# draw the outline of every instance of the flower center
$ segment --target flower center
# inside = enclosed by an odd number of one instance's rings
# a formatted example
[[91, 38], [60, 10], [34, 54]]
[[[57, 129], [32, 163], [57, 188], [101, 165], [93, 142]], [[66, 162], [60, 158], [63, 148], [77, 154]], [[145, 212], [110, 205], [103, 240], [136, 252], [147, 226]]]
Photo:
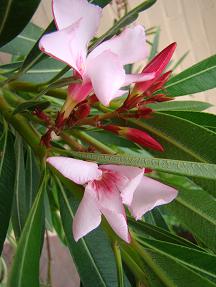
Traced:
[[110, 193], [114, 191], [118, 190], [124, 185], [128, 182], [128, 179], [125, 177], [121, 175], [116, 172], [103, 168], [101, 168], [102, 172], [102, 174], [101, 178], [96, 180], [92, 181], [92, 184], [95, 190], [97, 191], [98, 195], [102, 192]]

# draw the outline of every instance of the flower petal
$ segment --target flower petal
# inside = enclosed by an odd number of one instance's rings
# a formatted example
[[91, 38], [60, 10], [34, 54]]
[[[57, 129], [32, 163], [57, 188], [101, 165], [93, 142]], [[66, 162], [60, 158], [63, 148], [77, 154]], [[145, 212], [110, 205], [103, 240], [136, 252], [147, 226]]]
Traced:
[[77, 103], [79, 103], [84, 100], [85, 100], [88, 95], [92, 92], [92, 86], [90, 82], [88, 82], [86, 83], [70, 84], [68, 87], [68, 94], [73, 101]]
[[112, 165], [101, 165], [99, 166], [105, 169], [111, 170], [128, 179], [127, 184], [123, 186], [119, 185], [118, 187], [121, 193], [121, 197], [124, 204], [129, 205], [131, 204], [133, 197], [133, 195], [136, 189], [140, 183], [143, 177], [144, 171], [144, 169], [133, 167], [128, 166]]
[[105, 51], [96, 57], [92, 59], [87, 59], [87, 75], [90, 79], [95, 93], [100, 102], [105, 106], [109, 105], [110, 101], [115, 98], [118, 94], [118, 90], [120, 89], [123, 84], [125, 80], [125, 72], [123, 68], [116, 55], [109, 51]]
[[99, 55], [103, 52], [107, 50], [111, 51], [118, 56], [120, 61], [121, 61], [122, 65], [133, 63], [142, 60], [146, 57], [147, 53], [145, 33], [144, 29], [141, 25], [137, 25], [136, 27], [130, 28], [125, 29], [121, 34], [106, 41], [99, 45], [89, 54], [88, 58], [93, 58]]
[[59, 30], [63, 29], [71, 25], [77, 21], [82, 18], [83, 20], [83, 29], [85, 26], [85, 32], [87, 37], [88, 34], [88, 41], [94, 36], [98, 28], [101, 15], [102, 9], [98, 6], [91, 4], [86, 0], [53, 0], [52, 3], [53, 13], [56, 25]]
[[73, 223], [73, 234], [75, 241], [77, 241], [91, 231], [98, 227], [101, 221], [101, 213], [98, 207], [98, 205], [95, 191], [87, 187], [85, 190], [83, 198], [79, 206], [74, 218]]
[[143, 178], [141, 182], [134, 193], [133, 199], [129, 209], [131, 213], [136, 219], [137, 220], [142, 218], [143, 214], [144, 214], [152, 209], [157, 206], [169, 203], [170, 202], [176, 198], [177, 194], [177, 190], [171, 187], [152, 179], [145, 176], [143, 176]]
[[125, 86], [129, 85], [133, 83], [137, 83], [150, 80], [154, 78], [155, 74], [156, 73], [142, 73], [138, 74], [126, 74], [126, 76], [124, 86]]
[[124, 208], [119, 191], [117, 189], [113, 188], [111, 189], [113, 190], [109, 191], [100, 189], [98, 193], [99, 199], [99, 203], [100, 209], [102, 213], [105, 217], [108, 222], [117, 235], [124, 240], [129, 243], [130, 241], [130, 236], [128, 230], [127, 222]]
[[65, 177], [69, 179], [78, 184], [84, 184], [88, 182], [89, 181], [97, 179], [101, 177], [102, 173], [102, 172], [99, 168], [98, 170], [98, 166], [96, 163], [79, 160], [67, 157], [64, 157], [59, 156], [55, 157], [51, 157], [47, 158], [47, 162], [53, 166], [55, 168]]
[[80, 29], [81, 23], [81, 19], [76, 22], [70, 26], [64, 29], [45, 35], [42, 37], [39, 43], [39, 47], [41, 51], [52, 57], [65, 63], [77, 70], [81, 75], [84, 73], [85, 67], [86, 55], [87, 51], [86, 47], [82, 42], [80, 35], [81, 30]]

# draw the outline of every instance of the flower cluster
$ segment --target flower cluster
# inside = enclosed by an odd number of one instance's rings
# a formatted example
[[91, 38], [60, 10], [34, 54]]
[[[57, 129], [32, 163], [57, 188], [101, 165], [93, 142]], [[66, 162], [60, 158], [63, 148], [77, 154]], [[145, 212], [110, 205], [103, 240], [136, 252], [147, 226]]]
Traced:
[[[145, 33], [144, 29], [140, 24], [131, 28], [127, 28], [118, 35], [99, 44], [88, 54], [87, 47], [97, 31], [102, 11], [101, 7], [91, 4], [86, 0], [52, 0], [53, 12], [57, 30], [42, 37], [39, 44], [40, 49], [46, 54], [67, 64], [73, 69], [73, 77], [78, 80], [68, 86], [68, 95], [62, 110], [58, 114], [54, 126], [50, 127], [42, 139], [43, 144], [49, 146], [52, 131], [59, 133], [64, 126], [73, 127], [74, 125], [91, 124], [124, 137], [140, 145], [159, 151], [163, 151], [163, 147], [158, 142], [145, 132], [137, 129], [100, 123], [107, 117], [89, 117], [92, 106], [99, 100], [104, 106], [109, 106], [111, 101], [126, 92], [121, 88], [135, 83], [134, 87], [128, 95], [125, 101], [116, 110], [114, 114], [123, 119], [133, 117], [147, 117], [153, 112], [146, 104], [170, 100], [163, 92], [163, 88], [172, 71], [163, 73], [171, 58], [176, 46], [174, 42], [160, 53], [138, 74], [126, 74], [124, 66], [145, 59], [147, 52]], [[98, 226], [101, 221], [101, 214], [104, 216], [118, 236], [127, 242], [130, 242], [130, 235], [128, 231], [126, 216], [124, 205], [128, 208], [131, 214], [137, 219], [141, 219], [142, 215], [156, 206], [170, 202], [178, 195], [176, 190], [144, 175], [144, 169], [126, 166], [108, 165], [98, 165], [94, 163], [58, 156], [60, 157], [49, 157], [46, 161], [67, 178], [78, 184], [84, 185], [85, 189], [84, 195], [73, 221], [73, 233], [76, 241]], [[36, 115], [50, 125], [50, 121], [44, 113], [36, 111]]]

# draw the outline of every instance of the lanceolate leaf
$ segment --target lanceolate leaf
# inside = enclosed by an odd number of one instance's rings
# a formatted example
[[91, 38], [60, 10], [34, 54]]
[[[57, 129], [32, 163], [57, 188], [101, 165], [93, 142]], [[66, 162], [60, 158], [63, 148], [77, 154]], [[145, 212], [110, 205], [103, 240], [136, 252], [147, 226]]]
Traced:
[[212, 106], [212, 105], [206, 102], [194, 101], [173, 101], [169, 102], [165, 102], [153, 104], [148, 104], [148, 107], [152, 108], [155, 111], [202, 111]]
[[155, 113], [153, 118], [141, 121], [131, 120], [130, 122], [137, 127], [149, 132], [154, 137], [162, 144], [164, 148], [164, 152], [161, 154], [157, 153], [156, 156], [161, 157], [171, 158], [212, 163], [216, 162], [216, 154], [212, 153], [212, 151], [216, 145], [216, 137], [215, 133], [196, 124], [186, 120], [170, 115], [162, 113]]
[[[40, 51], [39, 46], [39, 40], [41, 39], [38, 39], [36, 43], [35, 43], [33, 47], [30, 51], [29, 53], [26, 57], [21, 67], [19, 72], [18, 73], [19, 77], [22, 73], [23, 74], [26, 72], [36, 64], [38, 63], [45, 58], [46, 58], [46, 55]], [[55, 26], [54, 21], [52, 21], [44, 32], [41, 36], [54, 30], [55, 30]]]
[[187, 266], [172, 258], [171, 258], [166, 254], [162, 254], [158, 251], [143, 247], [143, 251], [141, 251], [141, 247], [139, 250], [144, 260], [161, 281], [163, 286], [170, 287], [182, 287], [186, 286], [195, 287], [200, 286], [211, 287], [215, 287], [216, 284], [201, 275], [200, 272], [196, 272]]
[[4, 52], [9, 53], [16, 56], [26, 56], [32, 48], [39, 38], [43, 32], [43, 29], [39, 27], [32, 23], [29, 23], [25, 28], [18, 36], [8, 43], [2, 47], [1, 46], [0, 51]]
[[8, 227], [10, 218], [12, 205], [14, 189], [15, 169], [16, 169], [15, 164], [15, 157], [13, 145], [14, 143], [14, 139], [12, 135], [6, 130], [5, 131], [4, 135], [1, 135], [0, 140], [0, 169], [0, 254], [1, 254], [3, 246], [7, 232]]
[[40, 253], [43, 241], [44, 219], [43, 207], [43, 203], [45, 183], [45, 177], [44, 177], [28, 217], [21, 235], [12, 267], [8, 282], [8, 287], [39, 287], [39, 267]]
[[13, 211], [12, 222], [14, 231], [17, 238], [19, 238], [19, 237], [24, 226], [25, 222], [28, 212], [27, 201], [26, 196], [27, 192], [25, 184], [25, 166], [24, 157], [23, 142], [21, 136], [17, 134], [16, 137], [15, 144], [14, 149], [15, 147], [16, 159], [16, 172], [14, 190]]
[[179, 192], [178, 196], [175, 201], [163, 207], [172, 213], [171, 214], [176, 216], [178, 220], [192, 232], [192, 234], [212, 250], [216, 251], [216, 244], [215, 240], [216, 232], [216, 215], [215, 211], [216, 207], [216, 202], [214, 198], [199, 187], [186, 178], [178, 177], [180, 176], [168, 175], [160, 174], [160, 179], [167, 184], [174, 186]]
[[12, 0], [1, 0], [0, 11], [0, 46], [2, 46], [11, 40], [17, 35], [20, 33], [30, 20], [38, 6], [40, 2], [40, 0], [24, 0], [20, 1]]
[[27, 192], [26, 197], [27, 195], [27, 202], [28, 210], [30, 210], [33, 204], [39, 185], [40, 181], [40, 171], [34, 154], [31, 149], [32, 148], [27, 147], [27, 156], [25, 170], [26, 184], [25, 182]]
[[216, 279], [216, 268], [215, 270], [216, 262], [216, 256], [212, 254], [207, 253], [203, 251], [195, 250], [191, 248], [186, 247], [175, 244], [169, 243], [162, 241], [150, 239], [145, 238], [140, 241], [143, 245], [157, 251], [162, 254], [169, 256], [173, 259], [178, 261], [193, 269], [198, 272], [202, 271], [201, 272], [206, 275]]
[[188, 120], [197, 124], [205, 127], [209, 129], [214, 128], [216, 128], [216, 115], [208, 113], [203, 113], [196, 111], [168, 111], [168, 113], [181, 118]]
[[91, 286], [100, 287], [104, 287], [108, 286], [113, 287], [118, 286], [116, 268], [114, 256], [110, 245], [105, 235], [102, 230], [98, 229], [81, 239], [76, 243], [73, 238], [72, 231], [72, 222], [78, 203], [74, 197], [69, 194], [69, 196], [60, 184], [59, 187], [59, 199], [61, 216], [64, 229], [66, 237], [67, 244], [78, 270], [81, 280], [85, 287], [93, 287]]
[[216, 164], [209, 164], [194, 162], [175, 160], [164, 159], [154, 158], [145, 158], [141, 156], [127, 155], [111, 155], [91, 153], [79, 152], [69, 151], [71, 152], [64, 152], [62, 149], [61, 154], [71, 155], [71, 157], [79, 158], [84, 160], [95, 161], [101, 164], [112, 164], [133, 166], [142, 167], [146, 167], [151, 168], [158, 171], [162, 171], [176, 174], [188, 176], [193, 176], [199, 178], [216, 179]]
[[168, 95], [175, 97], [180, 96], [192, 94], [211, 89], [216, 87], [216, 54], [198, 63], [175, 76], [167, 83], [165, 87], [167, 91]]

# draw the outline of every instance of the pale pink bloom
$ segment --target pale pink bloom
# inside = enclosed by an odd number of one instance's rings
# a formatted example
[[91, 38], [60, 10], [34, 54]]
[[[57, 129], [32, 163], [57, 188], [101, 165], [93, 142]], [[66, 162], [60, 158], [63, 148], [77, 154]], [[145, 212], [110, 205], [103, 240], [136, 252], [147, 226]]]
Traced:
[[130, 28], [125, 29], [121, 34], [106, 41], [97, 46], [88, 56], [87, 53], [87, 46], [95, 34], [98, 28], [102, 10], [99, 6], [91, 4], [86, 0], [53, 0], [52, 2], [54, 19], [57, 27], [57, 31], [43, 36], [40, 41], [39, 46], [42, 51], [52, 57], [66, 63], [78, 72], [83, 80], [83, 84], [74, 84], [69, 91], [69, 95], [75, 98], [75, 101], [80, 102], [93, 90], [100, 101], [105, 105], [109, 105], [110, 101], [119, 95], [118, 91], [123, 86], [136, 82], [141, 82], [152, 79], [155, 73], [144, 73], [140, 74], [126, 75], [123, 66], [138, 61], [143, 60], [146, 56], [147, 51], [146, 46], [146, 42], [144, 28], [140, 25]]
[[96, 163], [84, 161], [66, 157], [50, 157], [46, 160], [65, 177], [78, 184], [85, 186], [85, 190], [84, 195], [73, 220], [73, 231], [74, 239], [77, 241], [91, 231], [99, 226], [102, 214], [119, 237], [129, 243], [130, 241], [130, 235], [128, 231], [127, 221], [125, 211], [123, 204], [127, 206], [131, 214], [138, 220], [147, 212], [157, 206], [171, 202], [177, 195], [177, 191], [173, 188], [150, 178], [144, 175], [144, 169], [134, 167], [114, 165], [97, 165]]

